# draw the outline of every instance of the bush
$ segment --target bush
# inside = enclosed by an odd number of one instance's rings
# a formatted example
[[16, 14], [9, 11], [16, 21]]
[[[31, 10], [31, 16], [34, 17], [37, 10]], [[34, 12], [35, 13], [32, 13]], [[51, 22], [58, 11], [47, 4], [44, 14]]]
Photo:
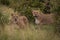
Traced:
[[4, 13], [0, 12], [0, 26], [6, 26], [4, 25], [8, 24], [9, 20], [9, 18], [7, 14], [2, 14]]
[[24, 8], [20, 11], [22, 15], [24, 15], [28, 18], [29, 22], [33, 22], [34, 20], [34, 18], [31, 11], [31, 10], [32, 9], [27, 7], [25, 10]]
[[55, 8], [56, 13], [55, 18], [56, 16], [56, 26], [55, 24], [56, 28], [56, 31], [60, 33], [60, 5], [56, 10]]
[[1, 4], [8, 6], [10, 3], [10, 1], [8, 0], [0, 0]]
[[52, 0], [54, 1], [51, 0], [52, 6], [53, 4], [52, 10], [55, 15], [55, 25], [54, 23], [55, 27], [55, 32], [58, 33], [56, 32], [60, 33], [60, 4], [59, 6], [60, 0], [55, 0], [57, 1]]

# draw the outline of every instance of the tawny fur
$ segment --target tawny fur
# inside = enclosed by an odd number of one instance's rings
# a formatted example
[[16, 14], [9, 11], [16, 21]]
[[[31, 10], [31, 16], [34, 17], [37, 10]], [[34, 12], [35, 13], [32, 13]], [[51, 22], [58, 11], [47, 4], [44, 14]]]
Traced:
[[39, 23], [40, 24], [52, 24], [54, 22], [53, 15], [54, 14], [43, 14], [41, 11], [41, 14], [39, 10], [33, 10], [32, 13], [35, 18], [35, 22], [37, 18], [37, 20], [36, 25], [38, 21]]
[[25, 16], [21, 16], [18, 18], [17, 25], [21, 26], [19, 27], [21, 28], [25, 28], [26, 25], [26, 28], [28, 24], [28, 20]]
[[17, 14], [11, 14], [12, 18], [11, 16], [11, 21], [12, 23], [17, 25], [21, 28], [25, 28], [26, 25], [26, 28], [28, 24], [28, 20], [26, 16], [20, 16]]

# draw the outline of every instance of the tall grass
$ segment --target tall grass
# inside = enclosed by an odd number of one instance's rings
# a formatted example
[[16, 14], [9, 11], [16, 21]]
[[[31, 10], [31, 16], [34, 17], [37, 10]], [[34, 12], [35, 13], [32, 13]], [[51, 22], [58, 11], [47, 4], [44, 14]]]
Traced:
[[52, 28], [53, 26], [46, 25], [42, 26], [42, 29], [38, 29], [34, 28], [38, 26], [31, 24], [29, 25], [31, 26], [26, 29], [19, 29], [18, 26], [14, 25], [10, 25], [6, 26], [4, 32], [1, 31], [0, 36], [0, 40], [60, 40], [60, 38], [55, 34], [54, 33], [52, 30], [54, 29]]

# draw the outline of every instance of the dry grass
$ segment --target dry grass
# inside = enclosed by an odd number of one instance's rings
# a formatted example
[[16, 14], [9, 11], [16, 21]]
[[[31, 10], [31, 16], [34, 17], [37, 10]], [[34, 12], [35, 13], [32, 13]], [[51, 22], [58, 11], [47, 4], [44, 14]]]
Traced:
[[[0, 35], [0, 40], [60, 40], [60, 38], [56, 34], [53, 33], [53, 31], [51, 31], [51, 28], [50, 29], [48, 28], [47, 27], [51, 27], [51, 26], [48, 26], [46, 27], [45, 25], [42, 29], [35, 29], [35, 27], [37, 27], [37, 26], [35, 26], [33, 24], [30, 24], [30, 27], [27, 28], [25, 29], [19, 29], [19, 27], [17, 25], [9, 25], [5, 27], [5, 31], [4, 32], [1, 32], [1, 35]], [[45, 28], [44, 27], [45, 27]], [[48, 30], [49, 29], [49, 30]]]

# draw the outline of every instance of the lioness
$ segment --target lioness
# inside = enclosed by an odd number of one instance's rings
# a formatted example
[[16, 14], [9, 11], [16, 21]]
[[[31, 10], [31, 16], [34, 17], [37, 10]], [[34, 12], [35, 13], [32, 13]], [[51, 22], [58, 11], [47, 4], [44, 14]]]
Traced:
[[20, 16], [17, 14], [11, 14], [12, 17], [11, 20], [12, 23], [17, 25], [21, 28], [25, 28], [26, 25], [26, 28], [28, 24], [28, 20], [26, 16]]
[[39, 10], [32, 10], [32, 13], [35, 19], [35, 23], [38, 24], [52, 24], [54, 22], [53, 18], [53, 14], [43, 14], [41, 11], [41, 14]]

